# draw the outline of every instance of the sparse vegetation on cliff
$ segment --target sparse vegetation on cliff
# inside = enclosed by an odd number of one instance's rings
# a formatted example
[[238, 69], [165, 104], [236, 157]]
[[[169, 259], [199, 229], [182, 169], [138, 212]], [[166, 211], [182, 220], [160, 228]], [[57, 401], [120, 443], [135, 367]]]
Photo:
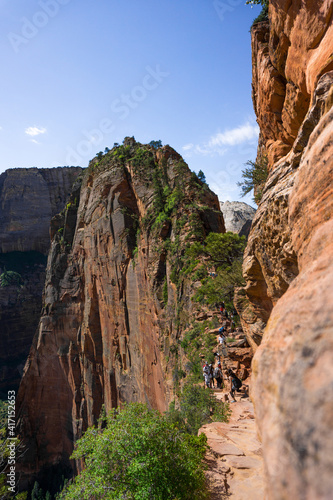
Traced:
[[254, 20], [251, 27], [260, 22], [268, 20], [268, 8], [269, 0], [246, 0], [246, 4], [253, 6], [254, 5], [262, 5], [262, 9], [260, 13]]
[[178, 400], [178, 408], [176, 408], [175, 401], [171, 402], [167, 415], [168, 419], [185, 429], [190, 434], [197, 435], [200, 428], [205, 424], [215, 421], [219, 421], [224, 422], [228, 421], [230, 412], [229, 405], [224, 403], [216, 398], [212, 390], [187, 382], [184, 386], [181, 394]]
[[12, 285], [20, 286], [22, 283], [22, 278], [20, 274], [14, 271], [8, 271], [5, 269], [3, 273], [0, 276], [0, 286], [2, 287], [6, 287]]
[[[196, 270], [192, 277], [201, 281], [201, 286], [196, 293], [194, 299], [201, 303], [206, 303], [212, 306], [218, 306], [223, 300], [229, 308], [233, 308], [233, 299], [235, 287], [244, 285], [242, 273], [242, 258], [246, 242], [245, 237], [229, 232], [223, 234], [217, 233], [210, 233], [203, 243], [195, 242], [187, 249], [186, 254], [190, 258], [190, 262], [196, 264]], [[197, 267], [200, 262], [202, 262], [201, 266]]]
[[241, 192], [242, 198], [253, 190], [254, 190], [254, 200], [258, 205], [261, 200], [264, 186], [268, 176], [268, 158], [264, 154], [259, 161], [255, 162], [250, 160], [245, 164], [248, 166], [242, 173], [243, 180], [237, 183], [240, 188], [241, 186]]

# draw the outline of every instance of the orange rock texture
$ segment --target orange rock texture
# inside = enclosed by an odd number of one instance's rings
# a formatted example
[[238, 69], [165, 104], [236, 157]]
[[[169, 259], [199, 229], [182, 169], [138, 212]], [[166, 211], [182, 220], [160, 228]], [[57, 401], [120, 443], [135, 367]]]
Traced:
[[177, 342], [182, 324], [191, 316], [192, 286], [180, 272], [179, 264], [184, 255], [185, 247], [211, 231], [224, 232], [224, 224], [217, 197], [191, 172], [178, 154], [168, 146], [158, 149], [136, 143], [133, 138], [127, 138], [122, 146], [115, 148], [101, 159], [92, 161], [83, 179], [82, 187], [74, 191], [65, 211], [51, 221], [53, 240], [48, 262], [43, 313], [25, 369], [19, 393], [18, 427], [26, 452], [20, 461], [23, 487], [26, 479], [53, 466], [69, 475], [76, 466], [68, 460], [75, 441], [88, 426], [96, 423], [104, 404], [107, 411], [124, 402], [141, 401], [162, 411], [166, 409], [172, 395], [177, 364]]
[[252, 394], [259, 428], [262, 439], [266, 473], [266, 494], [268, 499], [331, 499], [333, 487], [333, 436], [332, 419], [333, 399], [332, 395], [333, 373], [333, 239], [332, 234], [333, 198], [332, 194], [333, 168], [333, 26], [332, 22], [333, 4], [330, 0], [269, 0], [269, 23], [258, 23], [252, 30], [253, 68], [253, 98], [261, 134], [261, 144], [269, 157], [270, 173], [252, 227], [245, 255], [244, 270], [247, 284], [245, 291], [238, 292], [243, 324], [249, 343], [256, 351], [252, 366], [253, 372]]

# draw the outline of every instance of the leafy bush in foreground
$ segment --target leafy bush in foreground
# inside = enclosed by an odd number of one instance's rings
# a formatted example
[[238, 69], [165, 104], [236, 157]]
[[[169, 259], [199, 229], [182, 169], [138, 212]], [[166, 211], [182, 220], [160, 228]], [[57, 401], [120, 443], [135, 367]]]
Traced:
[[78, 442], [72, 458], [85, 460], [86, 467], [61, 494], [58, 498], [62, 500], [122, 499], [137, 500], [198, 500], [206, 498], [205, 479], [202, 462], [207, 447], [205, 435], [191, 436], [156, 411], [149, 410], [146, 405], [139, 403], [132, 403], [119, 410], [114, 410], [105, 418], [106, 426], [103, 430], [90, 428]]

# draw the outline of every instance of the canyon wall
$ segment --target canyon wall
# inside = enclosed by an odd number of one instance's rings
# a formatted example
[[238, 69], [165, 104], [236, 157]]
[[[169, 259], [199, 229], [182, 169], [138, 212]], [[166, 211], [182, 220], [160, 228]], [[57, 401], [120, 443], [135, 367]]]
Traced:
[[38, 474], [42, 485], [46, 472], [52, 469], [70, 476], [76, 467], [69, 459], [75, 441], [88, 426], [96, 423], [103, 405], [107, 411], [124, 402], [141, 401], [162, 411], [167, 408], [173, 394], [178, 360], [178, 344], [182, 326], [189, 322], [192, 312], [193, 283], [187, 280], [181, 265], [186, 249], [195, 241], [201, 240], [209, 231], [224, 232], [224, 224], [217, 197], [191, 172], [178, 154], [168, 146], [157, 149], [139, 144], [132, 138], [126, 138], [123, 145], [92, 161], [80, 185], [73, 193], [64, 213], [53, 218], [51, 226], [52, 244], [48, 259], [43, 312], [26, 365], [18, 396], [18, 428], [25, 451], [20, 461], [21, 487]]
[[255, 404], [257, 421], [262, 439], [266, 471], [267, 499], [329, 499], [333, 488], [333, 431], [332, 427], [333, 407], [333, 296], [332, 292], [333, 276], [332, 256], [333, 248], [332, 226], [333, 204], [332, 190], [333, 172], [333, 4], [331, 0], [269, 0], [269, 22], [258, 23], [252, 28], [253, 100], [260, 129], [258, 162], [266, 155], [269, 162], [269, 174], [249, 237], [243, 268], [247, 285], [239, 299], [243, 325], [249, 342], [256, 352], [252, 365], [253, 377], [252, 395]]
[[63, 209], [74, 180], [83, 170], [79, 167], [59, 167], [50, 169], [28, 168], [19, 168], [9, 169], [0, 175], [0, 253], [33, 251], [47, 254], [50, 246], [49, 227], [51, 218]]
[[14, 271], [21, 275], [21, 283], [7, 286], [0, 286], [0, 398], [7, 399], [7, 390], [17, 390], [23, 373], [23, 369], [38, 323], [42, 306], [42, 291], [44, 286], [47, 255], [50, 245], [49, 227], [51, 218], [63, 208], [75, 179], [83, 170], [78, 167], [61, 167], [48, 169], [26, 168], [9, 169], [0, 175], [0, 275], [5, 271]]

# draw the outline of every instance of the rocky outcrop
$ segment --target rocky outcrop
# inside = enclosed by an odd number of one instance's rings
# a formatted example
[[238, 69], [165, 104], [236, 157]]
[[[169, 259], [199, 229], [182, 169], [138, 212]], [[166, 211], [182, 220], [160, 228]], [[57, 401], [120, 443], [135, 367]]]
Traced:
[[46, 255], [50, 246], [49, 226], [51, 218], [64, 206], [74, 180], [81, 172], [80, 168], [59, 167], [51, 169], [23, 168], [6, 170], [0, 177], [0, 276], [5, 270], [17, 272], [21, 275], [21, 283], [0, 288], [0, 398], [7, 398], [7, 391], [18, 389], [24, 366], [38, 323], [42, 306], [42, 292], [45, 280]]
[[238, 308], [242, 313], [242, 324], [250, 345], [256, 352], [252, 366], [254, 379], [252, 389], [258, 425], [262, 437], [267, 481], [267, 499], [329, 499], [333, 488], [331, 450], [333, 443], [333, 434], [331, 424], [332, 395], [329, 389], [333, 383], [332, 362], [333, 358], [332, 245], [333, 112], [332, 108], [333, 82], [333, 3], [328, 0], [318, 3], [311, 0], [270, 0], [269, 11], [270, 22], [257, 24], [252, 30], [253, 68], [253, 93], [254, 105], [261, 131], [259, 156], [266, 150], [269, 159], [270, 173], [251, 230], [244, 260], [244, 272], [247, 284], [245, 290], [238, 292]]
[[74, 181], [83, 170], [79, 167], [60, 167], [51, 169], [25, 168], [16, 168], [7, 170], [0, 175], [0, 253], [6, 253], [16, 251], [36, 251], [47, 254], [50, 246], [49, 229], [50, 220], [56, 214], [62, 210]]
[[235, 201], [231, 202], [228, 201], [224, 202], [220, 201], [220, 207], [223, 214], [225, 225], [226, 231], [230, 231], [238, 234], [241, 236], [246, 236], [247, 238], [251, 228], [251, 224], [256, 212], [254, 208], [247, 204], [243, 202], [239, 202]]
[[106, 155], [92, 161], [80, 187], [74, 192], [65, 212], [53, 219], [51, 232], [53, 239], [48, 261], [43, 312], [25, 369], [19, 393], [18, 427], [26, 451], [20, 463], [22, 481], [53, 466], [63, 467], [69, 475], [75, 465], [69, 461], [74, 442], [88, 426], [96, 423], [103, 404], [107, 410], [127, 401], [142, 401], [159, 410], [165, 410], [173, 392], [173, 373], [177, 367], [180, 329], [190, 320], [192, 306], [193, 285], [186, 277], [186, 249], [192, 242], [202, 238], [210, 231], [225, 231], [217, 197], [191, 172], [178, 154], [168, 146], [156, 150], [127, 138], [122, 146], [116, 147]]
[[[218, 500], [227, 498], [233, 500], [262, 500], [264, 496], [264, 482], [262, 448], [257, 436], [257, 430], [254, 418], [252, 403], [246, 399], [241, 399], [230, 406], [231, 414], [228, 423], [216, 422], [205, 425], [199, 430], [199, 434], [204, 433], [207, 437], [207, 441], [210, 448], [206, 458], [209, 468], [206, 475], [212, 500]], [[227, 390], [215, 394], [216, 398], [224, 400]]]

